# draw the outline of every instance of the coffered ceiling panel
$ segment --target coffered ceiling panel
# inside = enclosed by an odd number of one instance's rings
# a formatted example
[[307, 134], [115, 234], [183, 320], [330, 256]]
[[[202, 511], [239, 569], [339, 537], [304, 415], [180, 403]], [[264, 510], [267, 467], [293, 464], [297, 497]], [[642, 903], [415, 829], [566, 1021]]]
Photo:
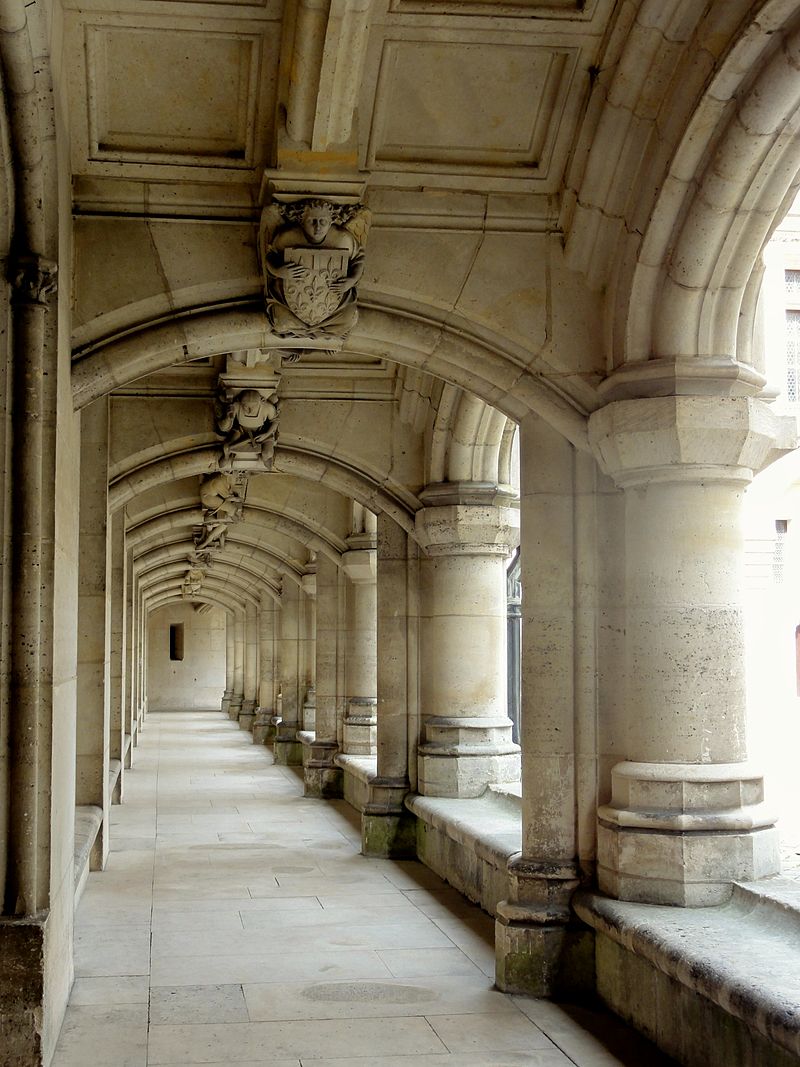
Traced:
[[253, 118], [257, 101], [260, 41], [255, 37], [168, 30], [87, 26], [89, 86], [90, 159], [187, 162], [220, 166], [253, 166]]
[[168, 177], [179, 166], [183, 175], [213, 171], [215, 179], [252, 181], [256, 170], [267, 162], [273, 134], [280, 24], [208, 19], [179, 19], [91, 15], [85, 21], [77, 12], [69, 35], [73, 165], [75, 174], [122, 177]]
[[575, 51], [523, 45], [407, 40], [386, 40], [382, 53], [369, 154], [370, 166], [392, 165], [459, 168], [471, 166], [510, 169], [523, 167], [546, 174], [568, 75], [574, 66]]

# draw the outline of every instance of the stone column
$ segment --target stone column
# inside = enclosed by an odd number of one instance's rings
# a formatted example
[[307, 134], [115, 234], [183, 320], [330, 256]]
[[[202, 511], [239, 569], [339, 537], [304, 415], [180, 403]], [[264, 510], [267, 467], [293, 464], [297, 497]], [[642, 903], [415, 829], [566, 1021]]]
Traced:
[[393, 519], [381, 512], [377, 524], [377, 775], [369, 783], [369, 799], [362, 813], [362, 853], [390, 858], [416, 855], [415, 820], [404, 808], [403, 800], [410, 787], [409, 770], [416, 760], [416, 744], [409, 744], [412, 737], [416, 743], [418, 728], [417, 686], [418, 668], [418, 547]]
[[580, 881], [578, 853], [576, 798], [576, 733], [579, 710], [576, 697], [577, 587], [586, 577], [577, 559], [576, 530], [578, 513], [576, 467], [580, 462], [597, 467], [591, 457], [578, 457], [570, 443], [537, 416], [529, 416], [520, 426], [521, 492], [522, 669], [520, 738], [522, 751], [522, 851], [511, 859], [508, 870], [508, 899], [498, 904], [496, 922], [496, 982], [502, 991], [544, 996], [589, 991], [593, 981], [593, 937], [573, 919], [569, 901]]
[[238, 608], [234, 616], [234, 666], [233, 689], [228, 714], [231, 719], [238, 722], [244, 699], [244, 666], [245, 644], [245, 612], [243, 608]]
[[753, 880], [779, 870], [777, 834], [763, 798], [763, 779], [747, 761], [742, 596], [743, 545], [739, 514], [742, 495], [753, 473], [766, 463], [784, 427], [763, 403], [744, 397], [672, 396], [615, 401], [591, 415], [589, 439], [601, 465], [625, 493], [625, 757], [612, 769], [611, 801], [598, 809], [598, 879], [601, 890], [617, 898], [650, 903], [694, 906], [719, 904], [729, 898], [733, 880]]
[[226, 611], [226, 684], [221, 703], [221, 710], [225, 715], [230, 713], [230, 705], [234, 690], [235, 660], [235, 614], [231, 611]]
[[304, 611], [303, 616], [303, 680], [302, 731], [307, 732], [315, 732], [316, 698], [315, 682], [316, 668], [316, 562], [310, 563], [302, 577], [301, 584], [304, 595], [302, 602]]
[[244, 681], [244, 695], [242, 709], [239, 715], [239, 724], [241, 728], [250, 731], [254, 721], [257, 702], [259, 634], [258, 629], [258, 614], [256, 605], [248, 602], [245, 613]]
[[262, 598], [262, 602], [258, 617], [259, 627], [259, 663], [258, 702], [253, 727], [253, 743], [263, 745], [269, 736], [276, 705], [277, 662], [276, 635], [276, 606], [272, 597], [265, 593]]
[[520, 772], [519, 746], [511, 742], [512, 725], [506, 709], [506, 560], [518, 538], [519, 515], [510, 498], [480, 486], [453, 484], [429, 487], [422, 496], [425, 507], [416, 516], [417, 540], [426, 552], [420, 561], [420, 704], [424, 738], [418, 750], [418, 792], [424, 795], [463, 797], [480, 796], [490, 783], [518, 781]]
[[[111, 518], [111, 566], [110, 611], [111, 615], [110, 640], [110, 756], [124, 762], [126, 755], [126, 696], [125, 687], [126, 665], [126, 565], [127, 555], [125, 543], [124, 512], [119, 509]], [[121, 766], [112, 797], [112, 803], [120, 803], [123, 793], [123, 770]]]
[[93, 805], [102, 811], [102, 822], [90, 859], [91, 870], [103, 869], [109, 850], [109, 798], [108, 783], [110, 751], [110, 544], [107, 501], [109, 420], [108, 401], [105, 397], [88, 406], [81, 412], [81, 472], [79, 526], [79, 576], [76, 744], [76, 805]]
[[342, 770], [333, 763], [338, 750], [337, 733], [337, 709], [339, 701], [339, 662], [341, 655], [339, 621], [339, 569], [336, 563], [323, 554], [317, 558], [316, 591], [316, 694], [315, 739], [311, 744], [304, 767], [305, 795], [315, 797], [340, 797], [342, 793]]
[[295, 583], [284, 579], [279, 636], [279, 651], [281, 694], [281, 719], [277, 725], [274, 746], [275, 762], [282, 765], [302, 765], [302, 751], [297, 735], [301, 727], [302, 704], [300, 691], [301, 675], [300, 659], [302, 648], [300, 590]]
[[[132, 767], [133, 749], [137, 740], [137, 724], [135, 712], [134, 675], [133, 659], [135, 647], [134, 638], [135, 618], [133, 588], [133, 552], [126, 546], [125, 561], [125, 612], [124, 629], [125, 635], [123, 688], [125, 703], [124, 715], [126, 732], [130, 735], [130, 743], [127, 748], [125, 767]], [[125, 520], [125, 514], [123, 510], [123, 524]]]
[[376, 737], [377, 676], [376, 641], [376, 543], [374, 535], [366, 533], [349, 536], [347, 540], [351, 548], [342, 556], [342, 568], [348, 580], [346, 596], [345, 694], [346, 700], [343, 728], [343, 752], [354, 755], [371, 755], [375, 753]]

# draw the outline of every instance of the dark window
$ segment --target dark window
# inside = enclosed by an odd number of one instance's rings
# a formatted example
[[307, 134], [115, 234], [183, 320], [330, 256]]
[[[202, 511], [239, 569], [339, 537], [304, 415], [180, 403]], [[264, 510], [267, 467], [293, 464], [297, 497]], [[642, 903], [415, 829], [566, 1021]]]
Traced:
[[169, 630], [169, 652], [171, 661], [182, 661], [184, 658], [184, 626], [181, 622], [177, 624], [171, 624]]

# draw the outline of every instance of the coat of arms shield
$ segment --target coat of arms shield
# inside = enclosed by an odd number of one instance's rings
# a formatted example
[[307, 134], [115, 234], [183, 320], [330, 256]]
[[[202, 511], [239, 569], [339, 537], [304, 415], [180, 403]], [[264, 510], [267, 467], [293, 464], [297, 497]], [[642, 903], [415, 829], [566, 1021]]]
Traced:
[[306, 274], [300, 279], [287, 279], [283, 281], [284, 296], [288, 307], [301, 321], [312, 327], [322, 322], [336, 312], [341, 302], [342, 296], [330, 290], [331, 283], [347, 274], [349, 259], [347, 251], [340, 249], [296, 247], [285, 249], [284, 258], [285, 263], [296, 263], [306, 268]]

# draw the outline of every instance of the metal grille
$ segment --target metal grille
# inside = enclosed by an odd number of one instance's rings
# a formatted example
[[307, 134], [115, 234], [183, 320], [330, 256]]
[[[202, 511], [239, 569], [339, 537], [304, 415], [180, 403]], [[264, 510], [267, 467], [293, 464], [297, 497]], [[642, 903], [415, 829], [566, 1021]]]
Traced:
[[800, 398], [800, 391], [798, 387], [798, 379], [800, 375], [800, 311], [786, 310], [786, 398], [789, 403], [797, 403]]
[[787, 295], [800, 295], [800, 270], [785, 270], [784, 274], [785, 286], [785, 291]]

